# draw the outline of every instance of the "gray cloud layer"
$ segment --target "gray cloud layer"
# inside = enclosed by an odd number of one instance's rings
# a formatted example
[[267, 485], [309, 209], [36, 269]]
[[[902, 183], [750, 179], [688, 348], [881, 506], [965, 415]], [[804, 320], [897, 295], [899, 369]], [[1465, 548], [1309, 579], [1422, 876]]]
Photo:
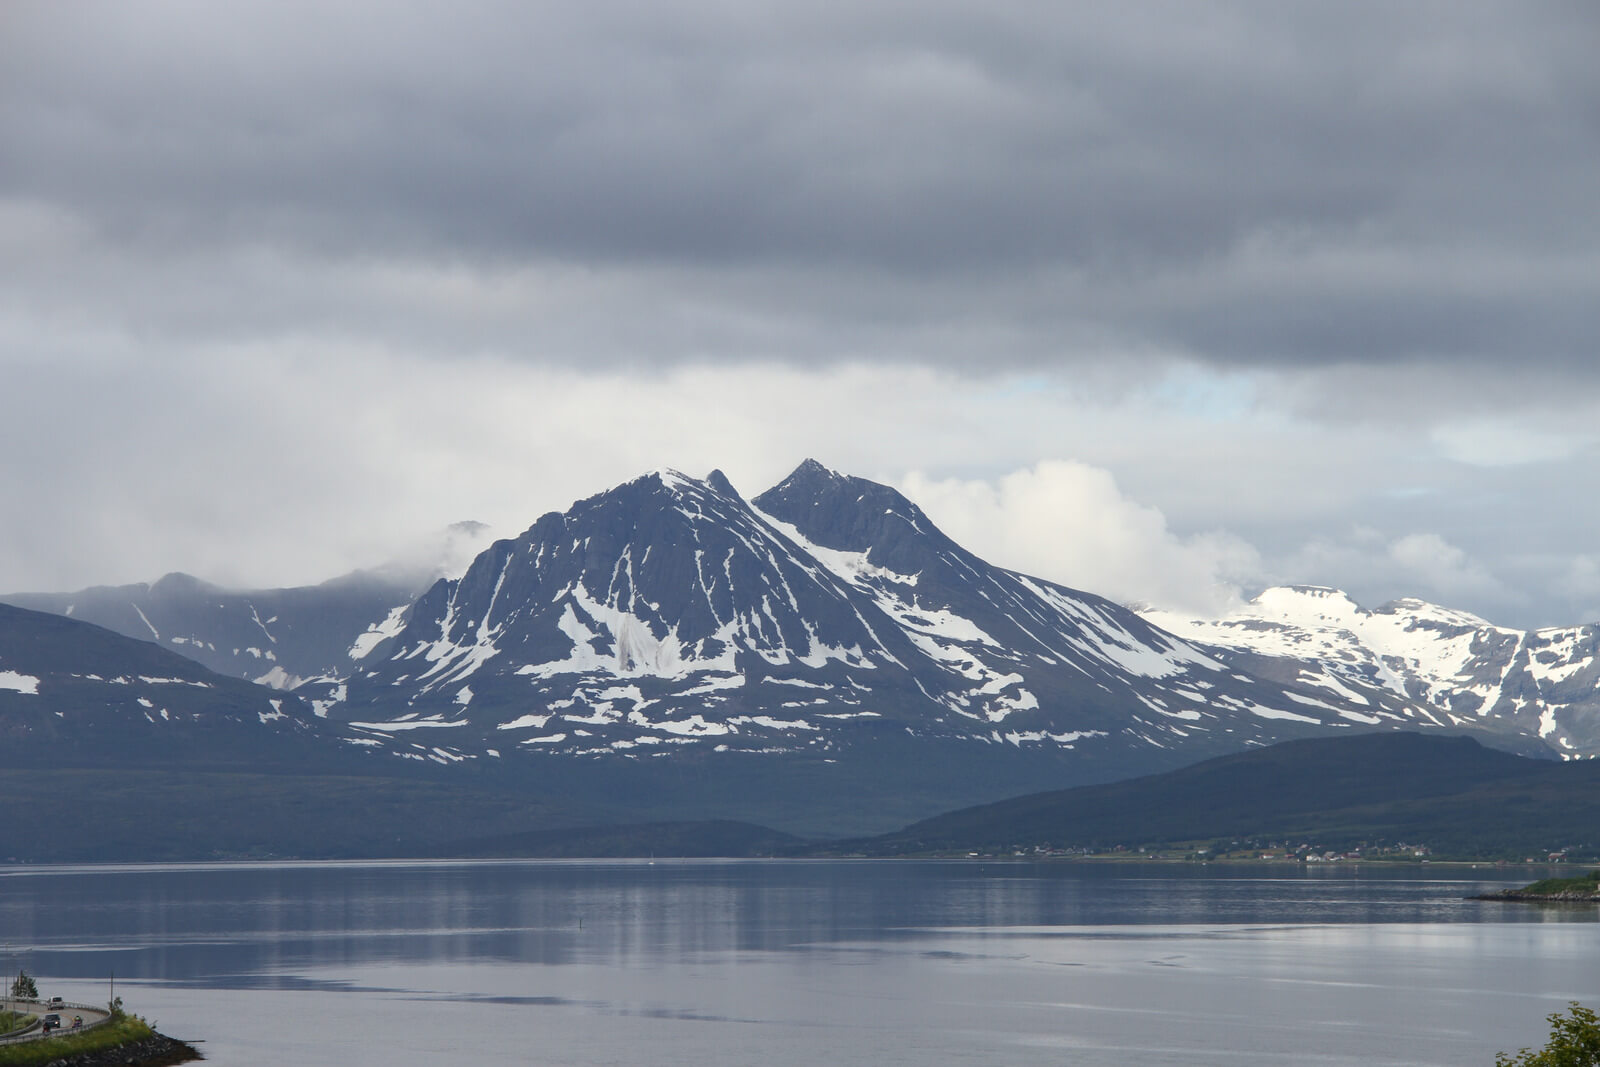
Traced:
[[[1508, 621], [1552, 623], [1600, 614], [1595, 467], [1600, 409], [1599, 19], [1591, 3], [1173, 1], [1124, 5], [868, 0], [851, 5], [364, 0], [126, 0], [104, 4], [13, 0], [0, 6], [0, 370], [15, 410], [0, 425], [0, 500], [35, 519], [0, 533], [0, 589], [146, 578], [173, 566], [246, 581], [312, 580], [396, 546], [337, 517], [346, 512], [397, 538], [474, 516], [511, 528], [648, 466], [722, 467], [756, 491], [808, 453], [864, 475], [930, 486], [973, 514], [1059, 516], [1103, 500], [1192, 588], [1214, 560], [1254, 559], [1259, 578], [1340, 582], [1368, 601], [1419, 592]], [[1047, 564], [1049, 534], [998, 541]]]
[[[668, 330], [668, 357], [747, 355], [809, 357], [862, 347], [906, 357], [958, 359], [925, 341], [925, 324], [964, 324], [989, 340], [987, 359], [1048, 365], [1114, 346], [1247, 365], [1521, 362], [1565, 373], [1588, 368], [1600, 331], [1594, 307], [1600, 232], [1591, 186], [1600, 168], [1600, 70], [1592, 61], [1598, 20], [1588, 4], [1174, 3], [1123, 6], [882, 2], [819, 8], [788, 4], [522, 4], [479, 0], [449, 8], [416, 3], [12, 5], [0, 78], [8, 200], [58, 209], [91, 230], [83, 239], [179, 270], [195, 256], [271, 254], [359, 271], [378, 258], [488, 273], [549, 268], [620, 275], [665, 300], [706, 302], [705, 323]], [[327, 309], [290, 286], [265, 294], [258, 314], [285, 329]], [[626, 336], [613, 349], [523, 345], [528, 358], [623, 358]], [[739, 325], [752, 313], [778, 321], [776, 338]], [[834, 324], [814, 337], [782, 328], [792, 319]]]

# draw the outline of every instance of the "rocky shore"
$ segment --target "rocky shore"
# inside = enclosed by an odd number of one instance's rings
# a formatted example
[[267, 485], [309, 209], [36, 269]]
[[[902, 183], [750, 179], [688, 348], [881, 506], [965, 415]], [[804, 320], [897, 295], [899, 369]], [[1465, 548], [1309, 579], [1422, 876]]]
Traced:
[[167, 1067], [202, 1059], [201, 1055], [193, 1046], [158, 1033], [154, 1033], [149, 1038], [100, 1051], [79, 1053], [50, 1061], [44, 1067]]
[[1600, 903], [1600, 870], [1581, 877], [1545, 879], [1522, 887], [1479, 896], [1479, 900], [1566, 903]]
[[1553, 892], [1535, 892], [1519, 889], [1512, 889], [1478, 896], [1473, 899], [1493, 901], [1517, 901], [1573, 903], [1600, 903], [1600, 891], [1588, 890], [1565, 890]]

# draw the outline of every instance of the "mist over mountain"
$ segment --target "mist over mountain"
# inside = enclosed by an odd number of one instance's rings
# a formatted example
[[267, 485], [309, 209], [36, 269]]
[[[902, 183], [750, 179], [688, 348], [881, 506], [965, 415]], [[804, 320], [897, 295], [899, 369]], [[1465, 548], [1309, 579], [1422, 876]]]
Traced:
[[717, 470], [702, 479], [658, 470], [541, 517], [522, 533], [481, 548], [464, 570], [411, 590], [389, 570], [362, 571], [315, 587], [237, 593], [177, 574], [150, 585], [7, 598], [102, 625], [292, 696], [296, 722], [318, 750], [370, 773], [430, 773], [595, 803], [616, 802], [665, 818], [744, 818], [799, 831], [884, 829], [934, 812], [1033, 790], [1117, 780], [1289, 739], [1413, 728], [1473, 733], [1496, 747], [1547, 757], [1594, 751], [1595, 639], [1589, 630], [1525, 636], [1420, 603], [1363, 612], [1330, 591], [1271, 591], [1241, 615], [1213, 623], [1137, 613], [1101, 597], [991, 565], [948, 538], [901, 492], [806, 461], [779, 484], [748, 500]]

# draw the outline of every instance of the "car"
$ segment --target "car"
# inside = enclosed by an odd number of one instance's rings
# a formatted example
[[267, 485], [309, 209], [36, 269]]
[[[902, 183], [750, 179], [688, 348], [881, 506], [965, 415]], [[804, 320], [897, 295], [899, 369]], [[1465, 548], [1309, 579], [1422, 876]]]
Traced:
[[64, 1001], [62, 997], [58, 996], [53, 996], [47, 1001], [46, 1005], [47, 1009], [55, 1010], [64, 1007]]
[[42, 1026], [44, 1031], [48, 1032], [52, 1030], [60, 1028], [62, 1024], [60, 1014], [52, 1012], [47, 1014], [43, 1017]]

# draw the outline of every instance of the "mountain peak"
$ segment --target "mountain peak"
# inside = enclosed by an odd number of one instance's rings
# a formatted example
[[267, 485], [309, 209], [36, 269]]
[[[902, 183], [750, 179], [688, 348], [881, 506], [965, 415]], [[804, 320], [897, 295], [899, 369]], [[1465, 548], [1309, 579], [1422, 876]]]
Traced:
[[696, 485], [696, 480], [684, 473], [673, 468], [661, 467], [651, 469], [624, 483], [623, 486], [640, 485], [654, 481], [666, 490], [676, 490]]
[[1324, 621], [1333, 619], [1350, 621], [1368, 613], [1346, 593], [1336, 588], [1312, 585], [1285, 585], [1271, 587], [1262, 591], [1239, 614], [1259, 614], [1284, 620], [1315, 618]]
[[784, 479], [768, 493], [818, 492], [830, 486], [843, 483], [849, 480], [846, 476], [830, 468], [811, 458], [806, 458]]
[[1417, 622], [1425, 622], [1474, 629], [1496, 629], [1490, 622], [1474, 614], [1462, 610], [1449, 608], [1415, 597], [1402, 597], [1389, 602], [1376, 609], [1372, 614], [1408, 617]]
[[657, 487], [661, 490], [679, 496], [706, 493], [742, 499], [724, 473], [719, 469], [711, 471], [704, 479], [699, 479], [673, 468], [662, 467], [652, 469], [615, 487], [616, 490], [637, 487], [649, 491]]
[[955, 548], [916, 505], [891, 486], [838, 473], [809, 458], [781, 483], [757, 497], [753, 502], [763, 513], [793, 526], [812, 543], [836, 550], [870, 552], [871, 563], [910, 574], [920, 570], [928, 552]]
[[208, 594], [222, 591], [219, 587], [183, 572], [170, 572], [160, 578], [148, 588], [151, 597], [162, 598], [181, 597]]

